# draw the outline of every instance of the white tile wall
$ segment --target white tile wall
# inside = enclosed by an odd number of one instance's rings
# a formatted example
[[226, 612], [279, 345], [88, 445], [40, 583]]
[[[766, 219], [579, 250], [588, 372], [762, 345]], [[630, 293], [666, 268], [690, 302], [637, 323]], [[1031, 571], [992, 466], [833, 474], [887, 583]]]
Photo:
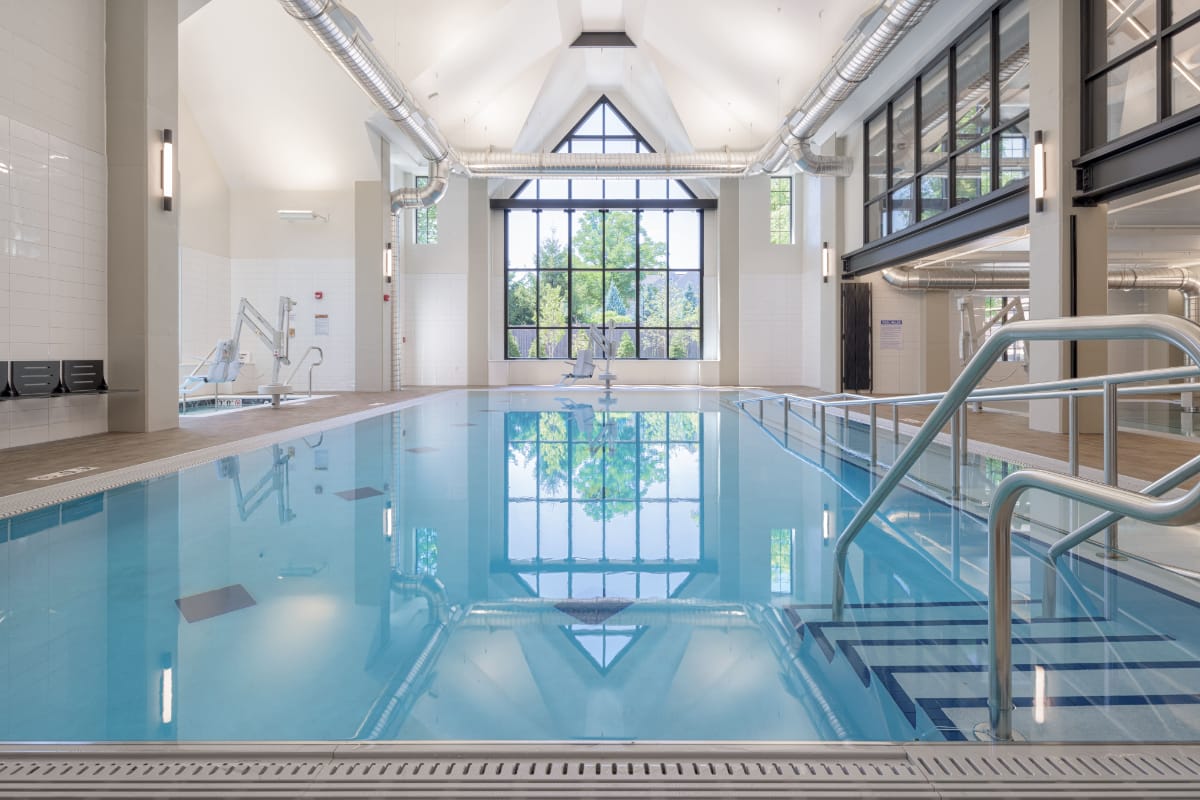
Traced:
[[[0, 0], [0, 360], [107, 359], [107, 170], [105, 153], [104, 4], [90, 0], [51, 0], [35, 3]], [[19, 398], [0, 402], [0, 447], [10, 447], [107, 431], [107, 398], [83, 395], [51, 399]]]
[[[234, 318], [231, 302], [231, 259], [192, 248], [180, 248], [180, 288], [181, 294], [180, 317], [180, 381], [208, 354], [218, 340], [231, 337]], [[214, 393], [214, 386], [201, 385], [192, 395], [197, 396]]]
[[[290, 344], [294, 364], [311, 344], [324, 350], [324, 364], [313, 371], [314, 391], [352, 391], [354, 387], [355, 362], [354, 299], [354, 262], [353, 257], [341, 259], [231, 259], [230, 300], [230, 321], [234, 319], [240, 299], [244, 296], [274, 324], [280, 295], [285, 295], [299, 301], [293, 313], [293, 323], [296, 333]], [[251, 352], [253, 363], [244, 367], [236, 387], [238, 391], [252, 391], [271, 377], [271, 353], [247, 328], [242, 335], [241, 350]], [[330, 335], [315, 336], [315, 314], [328, 314]], [[307, 367], [296, 376], [295, 384], [299, 390], [307, 387]], [[293, 368], [284, 366], [279, 379], [285, 380]], [[323, 292], [323, 300], [314, 300], [315, 291]]]

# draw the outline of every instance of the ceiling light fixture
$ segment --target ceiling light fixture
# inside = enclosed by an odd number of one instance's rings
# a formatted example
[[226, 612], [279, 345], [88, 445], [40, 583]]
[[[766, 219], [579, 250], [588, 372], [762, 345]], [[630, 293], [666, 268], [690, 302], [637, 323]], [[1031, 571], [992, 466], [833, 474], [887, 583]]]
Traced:
[[276, 211], [278, 216], [281, 220], [290, 221], [305, 221], [320, 220], [324, 221], [328, 218], [323, 216], [312, 210], [280, 209]]

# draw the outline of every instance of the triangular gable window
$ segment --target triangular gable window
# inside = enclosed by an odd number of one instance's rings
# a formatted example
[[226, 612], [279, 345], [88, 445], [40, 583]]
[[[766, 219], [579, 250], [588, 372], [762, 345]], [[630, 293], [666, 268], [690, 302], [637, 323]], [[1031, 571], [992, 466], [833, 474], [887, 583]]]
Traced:
[[[526, 181], [507, 203], [505, 233], [505, 354], [508, 359], [571, 359], [589, 345], [589, 327], [615, 326], [614, 359], [702, 359], [703, 203], [680, 180], [624, 178], [544, 178]], [[601, 97], [554, 150], [561, 153], [633, 154], [654, 152], [652, 147], [606, 97]]]

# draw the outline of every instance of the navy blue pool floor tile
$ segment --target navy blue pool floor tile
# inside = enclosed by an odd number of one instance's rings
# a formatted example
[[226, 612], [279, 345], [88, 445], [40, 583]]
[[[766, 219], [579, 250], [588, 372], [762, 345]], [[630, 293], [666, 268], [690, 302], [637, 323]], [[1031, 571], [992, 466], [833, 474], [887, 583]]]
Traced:
[[175, 603], [188, 623], [193, 623], [256, 605], [256, 602], [241, 583], [217, 589], [177, 599]]
[[372, 487], [359, 487], [354, 489], [336, 492], [336, 495], [348, 501], [353, 501], [381, 495], [384, 493]]

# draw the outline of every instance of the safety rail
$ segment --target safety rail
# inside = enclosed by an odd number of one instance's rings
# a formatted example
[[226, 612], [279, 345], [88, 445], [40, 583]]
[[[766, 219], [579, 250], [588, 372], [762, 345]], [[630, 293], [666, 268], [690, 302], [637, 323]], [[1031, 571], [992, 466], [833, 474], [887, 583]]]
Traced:
[[[1022, 493], [1030, 489], [1039, 489], [1078, 502], [1083, 502], [1104, 509], [1107, 513], [1162, 525], [1185, 525], [1200, 522], [1200, 483], [1178, 498], [1167, 500], [1156, 499], [1140, 493], [1095, 483], [1081, 478], [1038, 470], [1024, 469], [1009, 475], [998, 484], [989, 518], [989, 664], [988, 697], [990, 736], [997, 741], [1011, 741], [1013, 737], [1012, 720], [1012, 614], [1011, 527], [1017, 501]], [[1194, 359], [1200, 352], [1200, 342], [1192, 338], [1193, 348], [1186, 348]]]
[[321, 347], [313, 345], [308, 347], [297, 362], [295, 367], [285, 383], [290, 386], [294, 378], [303, 364], [305, 359], [310, 353], [316, 351], [318, 360], [310, 364], [308, 375], [308, 396], [312, 398], [312, 370], [323, 363], [323, 351]]
[[[1162, 524], [1186, 524], [1200, 520], [1200, 485], [1175, 500], [1157, 500], [1116, 487], [1116, 385], [1128, 376], [1112, 375], [1092, 380], [1101, 380], [1104, 403], [1104, 445], [1106, 486], [1076, 477], [1037, 470], [1021, 470], [1004, 479], [996, 490], [990, 515], [989, 602], [989, 721], [994, 739], [1011, 740], [1011, 523], [1017, 496], [1027, 488], [1041, 488], [1077, 501], [1088, 502], [1106, 511]], [[968, 397], [1005, 348], [1018, 341], [1078, 341], [1158, 339], [1177, 346], [1196, 363], [1200, 363], [1200, 327], [1185, 318], [1158, 314], [1082, 317], [1014, 322], [995, 333], [976, 353], [835, 542], [833, 618], [842, 617], [845, 591], [845, 564], [850, 544], [950, 419], [961, 414]], [[1115, 549], [1115, 535], [1110, 535], [1107, 546]]]
[[[1124, 516], [1167, 526], [1200, 523], [1200, 483], [1175, 500], [1156, 499], [1200, 472], [1200, 455], [1171, 471], [1139, 493], [1117, 488], [1117, 393], [1142, 394], [1179, 389], [1179, 385], [1130, 387], [1121, 384], [1196, 376], [1196, 367], [1144, 371], [981, 390], [975, 388], [1005, 348], [1018, 341], [1078, 341], [1158, 339], [1178, 346], [1196, 364], [1200, 364], [1200, 326], [1182, 317], [1155, 314], [1020, 321], [1004, 326], [984, 343], [946, 393], [892, 398], [807, 398], [791, 395], [772, 395], [735, 402], [744, 410], [747, 403], [758, 401], [760, 422], [764, 403], [783, 398], [785, 427], [793, 400], [812, 404], [814, 418], [820, 408], [821, 446], [825, 446], [825, 407], [841, 406], [848, 424], [851, 406], [869, 406], [871, 465], [877, 466], [876, 430], [878, 405], [893, 405], [893, 435], [898, 438], [898, 406], [936, 401], [934, 409], [867, 498], [835, 544], [832, 618], [840, 620], [844, 611], [846, 561], [849, 545], [950, 420], [951, 424], [953, 491], [957, 497], [959, 468], [965, 460], [965, 404], [980, 400], [1069, 399], [1069, 475], [1023, 468], [1002, 480], [993, 496], [989, 522], [989, 720], [991, 738], [1005, 742], [1012, 739], [1011, 525], [1018, 497], [1027, 489], [1040, 489], [1105, 511], [1051, 546], [1047, 555], [1043, 614], [1055, 614], [1056, 559], [1071, 548], [1107, 528], [1106, 555], [1116, 551], [1116, 522]], [[1105, 485], [1078, 478], [1077, 402], [1080, 397], [1103, 397], [1103, 445]]]

